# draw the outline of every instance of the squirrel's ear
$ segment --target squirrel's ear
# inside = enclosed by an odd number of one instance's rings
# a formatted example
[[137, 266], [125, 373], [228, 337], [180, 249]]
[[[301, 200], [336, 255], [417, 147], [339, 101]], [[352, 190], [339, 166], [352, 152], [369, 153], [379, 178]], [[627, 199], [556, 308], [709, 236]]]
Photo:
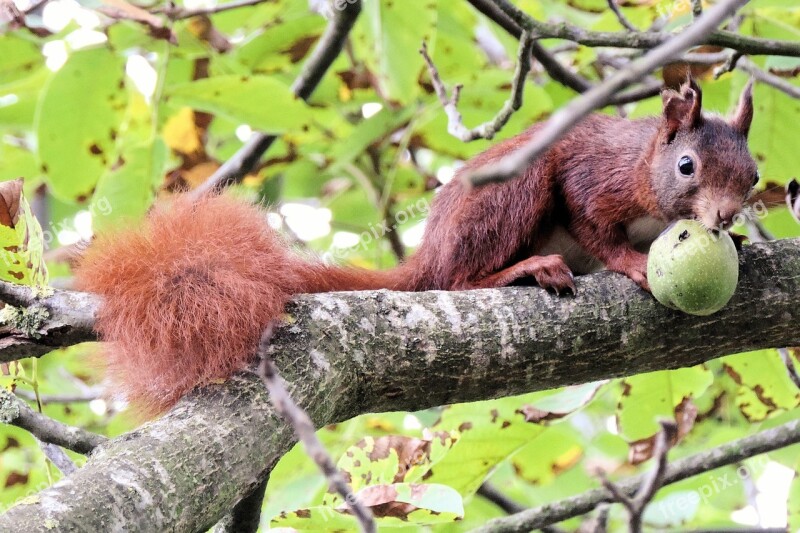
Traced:
[[666, 139], [669, 143], [680, 128], [689, 129], [699, 126], [702, 121], [701, 107], [702, 103], [702, 94], [700, 88], [691, 78], [681, 86], [680, 92], [670, 89], [662, 91], [663, 113], [665, 121]]
[[753, 79], [751, 78], [742, 92], [736, 109], [730, 122], [732, 127], [747, 137], [751, 124], [753, 116], [753, 99], [752, 95], [753, 87]]

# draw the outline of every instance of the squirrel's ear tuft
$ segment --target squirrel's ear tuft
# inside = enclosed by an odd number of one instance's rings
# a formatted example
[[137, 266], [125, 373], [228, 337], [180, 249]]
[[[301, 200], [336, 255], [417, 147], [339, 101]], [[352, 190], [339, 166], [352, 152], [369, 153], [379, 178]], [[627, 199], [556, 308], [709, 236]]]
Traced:
[[702, 101], [702, 93], [700, 88], [693, 79], [689, 78], [681, 87], [679, 92], [668, 88], [662, 92], [663, 112], [665, 123], [665, 131], [667, 143], [672, 140], [679, 129], [690, 129], [698, 126], [703, 122], [701, 109]]
[[747, 138], [753, 117], [753, 79], [751, 78], [742, 92], [736, 109], [730, 121], [732, 127]]

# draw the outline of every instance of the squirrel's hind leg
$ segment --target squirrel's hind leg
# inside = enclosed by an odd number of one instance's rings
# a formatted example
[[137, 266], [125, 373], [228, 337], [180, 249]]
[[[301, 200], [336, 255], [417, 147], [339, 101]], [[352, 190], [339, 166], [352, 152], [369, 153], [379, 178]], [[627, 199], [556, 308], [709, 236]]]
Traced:
[[546, 255], [544, 256], [532, 256], [502, 270], [477, 280], [473, 280], [465, 284], [464, 289], [485, 288], [490, 288], [506, 286], [520, 279], [527, 277], [533, 277], [539, 286], [547, 290], [551, 290], [558, 294], [569, 292], [576, 295], [576, 289], [572, 272], [565, 262], [561, 255]]

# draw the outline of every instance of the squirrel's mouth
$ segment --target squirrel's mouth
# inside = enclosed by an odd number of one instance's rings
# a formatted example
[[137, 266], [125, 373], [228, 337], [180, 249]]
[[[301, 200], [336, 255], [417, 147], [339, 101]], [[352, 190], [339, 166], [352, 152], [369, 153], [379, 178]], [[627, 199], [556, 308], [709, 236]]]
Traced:
[[694, 218], [700, 222], [710, 231], [719, 231], [728, 230], [739, 221], [740, 215], [743, 206], [741, 201], [722, 196], [714, 198], [707, 195], [702, 195], [698, 199], [694, 207]]

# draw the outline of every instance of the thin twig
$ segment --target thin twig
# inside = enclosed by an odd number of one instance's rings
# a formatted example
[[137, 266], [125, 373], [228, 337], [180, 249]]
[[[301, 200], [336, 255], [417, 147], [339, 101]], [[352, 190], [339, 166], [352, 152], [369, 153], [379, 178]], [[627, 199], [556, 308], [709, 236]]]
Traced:
[[[98, 399], [102, 396], [102, 390], [98, 388], [91, 388], [87, 393], [81, 393], [58, 395], [40, 395], [39, 399], [43, 405], [52, 404], [89, 402]], [[19, 389], [13, 391], [15, 395], [28, 401], [36, 401], [36, 395], [31, 391]]]
[[526, 507], [513, 500], [503, 493], [496, 487], [486, 480], [478, 489], [477, 494], [498, 506], [501, 509], [508, 514], [518, 513], [524, 511]]
[[[340, 52], [361, 10], [361, 0], [347, 1], [342, 10], [335, 10], [334, 15], [311, 55], [305, 63], [300, 73], [292, 85], [293, 93], [304, 100], [309, 97]], [[273, 144], [277, 136], [260, 133], [254, 133], [246, 143], [202, 184], [190, 193], [195, 199], [209, 192], [218, 192], [228, 186], [239, 182], [255, 168], [264, 152]]]
[[330, 488], [341, 496], [348, 507], [359, 523], [362, 531], [366, 533], [376, 533], [376, 526], [370, 509], [363, 505], [347, 483], [323, 445], [316, 435], [314, 426], [308, 415], [291, 397], [272, 359], [268, 354], [269, 343], [274, 329], [269, 326], [262, 336], [259, 346], [259, 353], [261, 360], [259, 367], [259, 374], [269, 393], [271, 402], [277, 412], [293, 427], [307, 454], [316, 464], [326, 477]]
[[788, 374], [790, 378], [796, 387], [800, 388], [800, 375], [797, 370], [796, 366], [793, 360], [789, 349], [785, 348], [779, 348], [778, 351], [785, 366]]
[[714, 79], [717, 79], [724, 74], [732, 71], [736, 67], [738, 62], [743, 56], [742, 52], [736, 51], [732, 51], [727, 58], [723, 64], [716, 68], [715, 68], [713, 73]]
[[41, 441], [57, 445], [85, 455], [107, 441], [106, 437], [92, 433], [83, 429], [61, 423], [35, 411], [26, 404], [17, 399], [13, 394], [5, 390], [0, 390], [0, 421], [25, 429]]
[[78, 468], [75, 464], [58, 445], [40, 441], [37, 440], [42, 450], [45, 455], [61, 472], [65, 476], [71, 475]]
[[702, 0], [691, 0], [692, 13], [695, 18], [696, 18], [702, 15], [703, 11]]
[[233, 1], [209, 7], [190, 9], [175, 5], [154, 9], [152, 13], [162, 13], [172, 20], [179, 20], [197, 16], [206, 16], [244, 7], [250, 7], [273, 0], [236, 0]]
[[[646, 74], [668, 62], [702, 40], [723, 21], [740, 7], [745, 4], [747, 0], [725, 0], [716, 4], [682, 32], [672, 39], [632, 62], [628, 66], [574, 100], [569, 104], [551, 116], [539, 133], [517, 150], [488, 166], [479, 167], [460, 176], [464, 182], [475, 186], [492, 182], [503, 181], [515, 177], [574, 125], [593, 111], [607, 104], [612, 96], [621, 89], [643, 78]], [[508, 5], [507, 0], [497, 0], [499, 6]]]
[[[576, 72], [562, 65], [554, 56], [555, 50], [548, 50], [534, 40], [531, 49], [531, 54], [538, 61], [553, 80], [579, 93], [583, 93], [592, 88], [593, 84]], [[468, 0], [473, 7], [502, 28], [508, 33], [518, 39], [522, 36], [522, 28], [496, 5], [493, 0]], [[608, 104], [612, 105], [620, 105], [645, 99], [659, 94], [662, 85], [649, 84], [642, 87], [633, 89], [614, 96]], [[574, 50], [575, 43], [567, 43], [566, 45]]]
[[[672, 40], [675, 36], [670, 32], [653, 31], [641, 32], [594, 32], [565, 22], [549, 23], [536, 20], [508, 0], [493, 0], [496, 5], [521, 27], [530, 30], [537, 39], [551, 38], [568, 40], [585, 46], [627, 48], [647, 50], [654, 48]], [[749, 37], [725, 30], [711, 30], [700, 37], [697, 44], [705, 44], [734, 49], [749, 55], [775, 55], [800, 57], [800, 44], [796, 41], [784, 41]], [[706, 16], [706, 11], [697, 21]]]
[[448, 132], [453, 136], [465, 142], [480, 139], [492, 139], [505, 125], [514, 113], [522, 106], [525, 82], [531, 66], [531, 49], [533, 42], [531, 34], [523, 30], [519, 43], [516, 67], [512, 80], [511, 94], [495, 117], [488, 121], [471, 129], [465, 127], [460, 113], [457, 106], [462, 86], [457, 84], [453, 89], [452, 96], [448, 98], [446, 89], [432, 60], [427, 51], [427, 44], [423, 42], [420, 51], [427, 65], [431, 80], [448, 117]]
[[746, 58], [742, 58], [738, 64], [738, 68], [749, 74], [757, 80], [771, 86], [796, 99], [800, 99], [800, 87], [790, 83], [784, 79], [760, 68], [751, 61]]
[[607, 0], [608, 5], [615, 15], [622, 26], [628, 30], [635, 32], [639, 31], [625, 16], [621, 11], [615, 0]]
[[[662, 487], [725, 466], [731, 465], [749, 458], [794, 444], [800, 443], [800, 420], [794, 420], [785, 424], [722, 445], [700, 453], [674, 461], [668, 465], [664, 474]], [[600, 487], [565, 499], [527, 510], [517, 514], [491, 520], [473, 532], [515, 532], [528, 531], [583, 515], [591, 511], [600, 504], [610, 502], [609, 494], [605, 487]], [[633, 495], [646, 480], [648, 475], [640, 475], [615, 484], [623, 493], [629, 496]]]

